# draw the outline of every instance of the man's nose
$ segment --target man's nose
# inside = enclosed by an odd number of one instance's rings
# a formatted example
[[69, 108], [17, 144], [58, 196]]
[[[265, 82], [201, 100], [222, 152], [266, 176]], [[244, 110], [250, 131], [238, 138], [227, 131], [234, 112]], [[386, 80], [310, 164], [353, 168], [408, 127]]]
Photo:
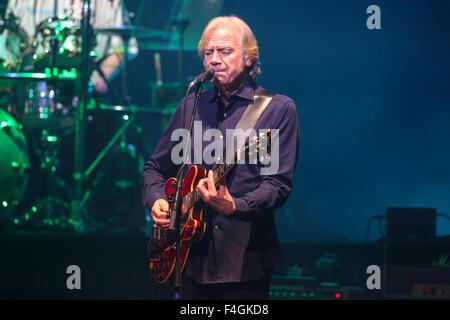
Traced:
[[216, 65], [222, 62], [221, 56], [220, 56], [219, 52], [215, 51], [212, 54], [211, 60], [211, 64]]

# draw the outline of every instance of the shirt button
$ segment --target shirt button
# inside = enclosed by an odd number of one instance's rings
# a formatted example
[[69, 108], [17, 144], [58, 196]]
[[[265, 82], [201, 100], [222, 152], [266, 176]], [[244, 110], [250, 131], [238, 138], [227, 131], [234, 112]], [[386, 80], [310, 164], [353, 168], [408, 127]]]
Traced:
[[224, 113], [224, 117], [227, 117], [227, 113]]
[[220, 227], [217, 223], [215, 226], [214, 224], [214, 229], [216, 230], [220, 229]]

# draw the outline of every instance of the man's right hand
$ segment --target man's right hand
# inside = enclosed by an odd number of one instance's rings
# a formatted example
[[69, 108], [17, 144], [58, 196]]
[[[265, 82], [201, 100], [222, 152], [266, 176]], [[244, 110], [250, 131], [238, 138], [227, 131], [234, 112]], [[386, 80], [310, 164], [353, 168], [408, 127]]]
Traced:
[[159, 199], [155, 201], [151, 210], [151, 215], [153, 219], [153, 220], [158, 226], [162, 226], [164, 228], [168, 228], [170, 222], [169, 215], [169, 206], [168, 202], [164, 199]]

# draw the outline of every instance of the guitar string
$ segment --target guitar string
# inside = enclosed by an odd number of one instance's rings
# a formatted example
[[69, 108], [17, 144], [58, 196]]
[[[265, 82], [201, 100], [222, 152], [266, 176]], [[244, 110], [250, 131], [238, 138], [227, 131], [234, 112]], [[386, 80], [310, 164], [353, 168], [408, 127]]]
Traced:
[[[250, 148], [250, 144], [246, 144], [243, 148], [236, 152], [234, 156], [234, 163], [225, 163], [219, 167], [217, 168], [220, 169], [225, 168], [224, 172], [220, 174], [222, 175], [215, 182], [215, 184], [219, 182], [223, 177], [227, 175], [230, 170], [236, 165], [237, 161], [237, 157], [238, 153], [241, 153], [241, 157], [244, 151]], [[190, 192], [186, 195], [192, 195], [188, 197], [193, 197], [195, 201], [193, 201], [187, 209], [186, 207], [186, 213], [193, 208], [196, 204], [196, 203], [202, 198], [195, 196], [199, 194], [194, 190]], [[181, 235], [184, 231], [187, 225], [191, 219], [187, 217], [187, 220], [182, 227], [180, 231]], [[174, 248], [176, 244], [175, 242], [174, 244], [170, 246], [170, 247]], [[258, 147], [259, 150], [259, 142], [255, 142]], [[162, 230], [158, 227], [161, 231], [163, 231], [167, 236], [167, 232]], [[182, 218], [187, 216], [186, 215], [185, 213], [184, 217], [182, 212]], [[220, 170], [215, 170], [214, 172], [218, 172]], [[218, 176], [220, 176], [219, 173]]]

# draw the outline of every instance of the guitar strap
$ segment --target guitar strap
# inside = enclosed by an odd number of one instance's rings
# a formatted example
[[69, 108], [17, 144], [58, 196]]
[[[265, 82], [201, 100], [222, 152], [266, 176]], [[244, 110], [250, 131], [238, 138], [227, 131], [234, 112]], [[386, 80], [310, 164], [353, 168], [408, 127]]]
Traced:
[[235, 129], [241, 129], [245, 131], [250, 130], [248, 129], [253, 129], [255, 125], [259, 118], [270, 102], [275, 95], [261, 87], [260, 87], [255, 91], [254, 98], [254, 104], [249, 104], [235, 128]]
[[[269, 104], [275, 95], [261, 87], [259, 87], [254, 94], [254, 102], [248, 105], [246, 109], [237, 124], [234, 130], [241, 129], [245, 132], [250, 129], [253, 129], [263, 112]], [[209, 206], [205, 204], [206, 220], [210, 218], [208, 213]], [[219, 119], [217, 127], [221, 129], [221, 122]], [[236, 147], [236, 136], [234, 140]], [[214, 237], [211, 238], [214, 244]], [[215, 169], [216, 165], [213, 165], [213, 169]], [[246, 135], [244, 142], [248, 137]], [[211, 227], [211, 223], [207, 223]], [[213, 261], [216, 261], [215, 257]], [[215, 250], [213, 254], [215, 255]], [[215, 247], [215, 245], [212, 246]]]
[[[248, 105], [237, 124], [234, 130], [240, 129], [247, 134], [242, 141], [246, 142], [248, 135], [251, 131], [270, 102], [275, 95], [261, 87], [259, 87], [254, 94], [254, 102]], [[235, 134], [234, 139], [234, 146], [233, 150], [236, 151], [237, 145], [237, 137]], [[218, 120], [217, 128], [221, 129], [221, 125], [222, 121]], [[213, 170], [217, 165], [213, 165]]]

